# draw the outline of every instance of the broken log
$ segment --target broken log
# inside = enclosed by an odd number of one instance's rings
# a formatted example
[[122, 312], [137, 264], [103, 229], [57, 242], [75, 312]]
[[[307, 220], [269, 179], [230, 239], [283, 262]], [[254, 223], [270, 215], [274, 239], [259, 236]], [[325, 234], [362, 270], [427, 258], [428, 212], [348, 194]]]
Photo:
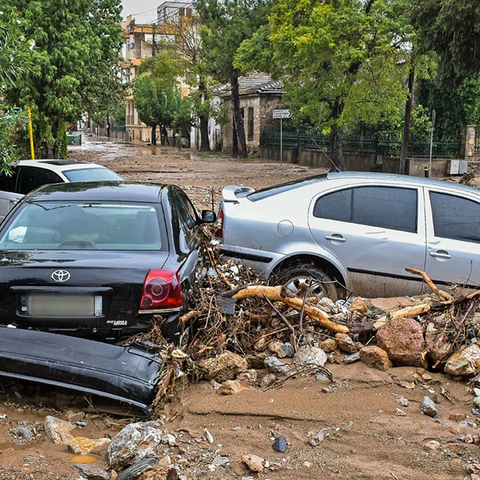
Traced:
[[376, 331], [388, 322], [395, 319], [404, 318], [413, 318], [423, 313], [430, 311], [431, 307], [431, 303], [423, 303], [423, 304], [406, 307], [397, 311], [391, 312], [383, 316], [376, 320], [373, 326]]
[[312, 319], [317, 321], [323, 326], [329, 330], [336, 333], [349, 333], [348, 327], [344, 325], [338, 324], [330, 320], [328, 315], [322, 310], [297, 296], [284, 287], [280, 286], [275, 287], [265, 286], [248, 286], [242, 287], [223, 293], [222, 296], [239, 300], [251, 298], [257, 298], [262, 299], [265, 295], [270, 301], [277, 302], [282, 302], [300, 312], [303, 308], [305, 313]]

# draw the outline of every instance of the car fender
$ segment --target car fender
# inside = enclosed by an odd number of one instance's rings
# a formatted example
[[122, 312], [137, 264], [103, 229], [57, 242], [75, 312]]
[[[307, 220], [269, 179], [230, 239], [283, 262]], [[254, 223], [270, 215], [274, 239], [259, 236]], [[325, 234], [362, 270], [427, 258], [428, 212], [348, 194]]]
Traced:
[[268, 277], [282, 264], [296, 258], [296, 257], [301, 258], [309, 257], [313, 259], [317, 259], [323, 262], [327, 262], [337, 269], [343, 278], [343, 282], [347, 288], [350, 288], [348, 272], [346, 268], [337, 257], [327, 250], [321, 247], [316, 248], [313, 252], [311, 243], [305, 244], [300, 244], [296, 243], [286, 245], [286, 247], [281, 253], [282, 257], [276, 257], [269, 266]]

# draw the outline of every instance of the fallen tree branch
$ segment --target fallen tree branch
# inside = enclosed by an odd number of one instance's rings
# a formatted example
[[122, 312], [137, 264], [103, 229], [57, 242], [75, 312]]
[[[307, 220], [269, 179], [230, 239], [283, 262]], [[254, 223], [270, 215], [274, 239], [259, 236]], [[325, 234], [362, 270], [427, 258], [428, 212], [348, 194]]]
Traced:
[[406, 271], [413, 274], [421, 276], [433, 292], [439, 296], [448, 300], [452, 300], [452, 296], [449, 294], [439, 289], [436, 286], [425, 272], [416, 269], [410, 268], [405, 268]]
[[373, 326], [376, 331], [388, 322], [388, 321], [401, 318], [412, 318], [424, 313], [431, 311], [431, 303], [423, 303], [423, 304], [406, 307], [402, 309], [395, 311], [383, 316], [377, 320], [375, 322]]

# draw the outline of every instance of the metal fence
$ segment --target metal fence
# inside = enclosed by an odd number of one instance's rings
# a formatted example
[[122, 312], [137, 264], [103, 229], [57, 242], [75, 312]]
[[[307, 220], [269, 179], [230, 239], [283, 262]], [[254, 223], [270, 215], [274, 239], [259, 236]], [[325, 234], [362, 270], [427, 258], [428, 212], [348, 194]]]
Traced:
[[[346, 135], [342, 137], [343, 152], [350, 153], [371, 154], [396, 157], [400, 156], [401, 147], [402, 141], [400, 137], [384, 135]], [[328, 135], [318, 134], [309, 134], [298, 132], [284, 132], [282, 138], [283, 148], [290, 148], [315, 150], [330, 149], [330, 139]], [[432, 158], [459, 158], [461, 142], [459, 138], [448, 139], [434, 140], [432, 146]], [[410, 134], [408, 150], [408, 156], [412, 158], [428, 158], [430, 154], [430, 139], [420, 139]], [[270, 133], [262, 135], [261, 144], [265, 146], [280, 146], [280, 133]], [[480, 151], [480, 140], [479, 142], [479, 153]]]

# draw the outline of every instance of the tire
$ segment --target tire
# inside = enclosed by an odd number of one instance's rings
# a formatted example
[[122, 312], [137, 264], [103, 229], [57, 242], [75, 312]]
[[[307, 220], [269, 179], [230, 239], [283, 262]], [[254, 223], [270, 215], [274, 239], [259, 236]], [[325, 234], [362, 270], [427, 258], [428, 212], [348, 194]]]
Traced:
[[324, 271], [313, 265], [307, 265], [303, 266], [293, 266], [280, 272], [276, 277], [279, 284], [285, 286], [295, 293], [303, 297], [302, 284], [308, 285], [308, 288], [306, 297], [318, 296], [319, 298], [324, 297], [328, 297], [334, 302], [338, 300], [338, 293], [334, 282]]

